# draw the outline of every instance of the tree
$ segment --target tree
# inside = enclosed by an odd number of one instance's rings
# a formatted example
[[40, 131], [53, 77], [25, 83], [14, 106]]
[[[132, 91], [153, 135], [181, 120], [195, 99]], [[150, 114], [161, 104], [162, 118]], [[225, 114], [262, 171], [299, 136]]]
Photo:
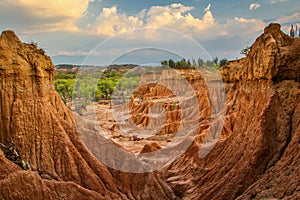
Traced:
[[185, 59], [184, 58], [180, 61], [176, 62], [176, 67], [174, 68], [181, 69], [186, 69], [188, 64], [187, 63]]
[[105, 100], [106, 99], [110, 99], [111, 96], [117, 84], [117, 81], [115, 81], [110, 78], [105, 78], [107, 79], [101, 79], [98, 83], [97, 87], [98, 95], [104, 95]]
[[191, 67], [191, 63], [190, 59], [188, 59], [187, 64], [189, 68]]
[[171, 58], [168, 63], [169, 63], [169, 67], [174, 68], [175, 68], [175, 63]]
[[214, 60], [207, 60], [205, 64], [205, 68], [210, 70], [214, 68], [215, 64]]
[[204, 68], [204, 63], [205, 63], [203, 59], [199, 58], [198, 59], [198, 66], [202, 68]]
[[224, 59], [221, 59], [219, 63], [220, 67], [224, 66], [224, 65], [228, 64], [228, 60], [226, 58], [222, 58]]
[[192, 61], [192, 65], [195, 67], [197, 64], [196, 65], [196, 61], [193, 57]]
[[216, 64], [218, 64], [218, 59], [219, 61], [218, 57], [214, 57], [216, 58], [213, 58], [213, 62]]
[[55, 80], [55, 88], [57, 92], [61, 95], [64, 100], [66, 100], [66, 101], [71, 99], [73, 94], [73, 88], [75, 80], [73, 79], [59, 79], [61, 80], [57, 79], [59, 80]]
[[91, 101], [93, 101], [95, 97], [95, 93], [97, 88], [97, 83], [98, 79], [92, 75], [83, 73], [83, 74], [78, 75], [76, 80], [74, 84], [73, 96], [73, 100], [75, 97], [76, 102], [74, 103], [76, 104], [75, 107], [79, 108], [83, 106], [85, 106], [91, 103]]
[[161, 65], [166, 66], [168, 65], [168, 61], [166, 60], [165, 60], [161, 62]]
[[243, 49], [240, 51], [240, 54], [247, 56], [250, 51], [250, 47], [247, 47]]

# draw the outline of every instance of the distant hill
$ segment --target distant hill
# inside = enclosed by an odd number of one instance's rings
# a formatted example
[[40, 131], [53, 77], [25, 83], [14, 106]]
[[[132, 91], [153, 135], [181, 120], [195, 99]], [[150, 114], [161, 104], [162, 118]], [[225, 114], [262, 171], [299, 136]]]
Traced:
[[[59, 65], [55, 65], [55, 71], [61, 71], [72, 70], [72, 71], [76, 70], [76, 71], [81, 67], [101, 67], [99, 66], [83, 65], [66, 64], [57, 64]], [[111, 65], [106, 68], [113, 71], [126, 71], [138, 66], [139, 65], [129, 64], [121, 64], [119, 65]]]

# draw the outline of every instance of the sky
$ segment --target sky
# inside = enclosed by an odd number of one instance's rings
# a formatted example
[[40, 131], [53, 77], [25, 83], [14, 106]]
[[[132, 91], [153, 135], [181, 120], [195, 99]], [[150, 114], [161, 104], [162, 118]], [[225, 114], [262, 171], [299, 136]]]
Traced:
[[263, 31], [264, 27], [273, 22], [280, 23], [284, 32], [289, 33], [291, 24], [300, 26], [300, 3], [296, 0], [225, 0], [167, 0], [163, 1], [153, 0], [63, 0], [59, 1], [47, 0], [0, 0], [0, 31], [7, 30], [12, 30], [25, 42], [29, 43], [33, 41], [37, 43], [39, 47], [43, 48], [52, 59], [55, 64], [69, 63], [74, 64], [108, 65], [114, 63], [126, 63], [139, 64], [160, 63], [163, 59], [198, 58], [208, 59], [214, 57], [233, 59], [240, 57], [240, 50], [252, 44]]

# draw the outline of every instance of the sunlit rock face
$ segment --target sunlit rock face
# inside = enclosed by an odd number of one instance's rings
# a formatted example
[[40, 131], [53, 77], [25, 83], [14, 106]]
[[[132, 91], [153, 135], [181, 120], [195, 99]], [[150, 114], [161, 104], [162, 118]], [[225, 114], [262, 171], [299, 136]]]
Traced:
[[[33, 199], [110, 199], [118, 198], [127, 199], [144, 199], [159, 196], [167, 199], [173, 197], [173, 193], [166, 184], [159, 184], [160, 178], [154, 174], [129, 174], [110, 170], [98, 161], [87, 149], [77, 133], [73, 114], [65, 105], [55, 90], [53, 77], [54, 67], [49, 57], [34, 44], [22, 44], [13, 31], [4, 31], [1, 36], [0, 43], [0, 108], [1, 112], [0, 123], [0, 142], [7, 147], [12, 141], [25, 166], [19, 166], [5, 158], [4, 154], [0, 150], [0, 175], [0, 199], [18, 199], [22, 198]], [[153, 184], [157, 185], [154, 190]]]
[[264, 32], [255, 42], [246, 58], [231, 62], [227, 65], [220, 69], [225, 85], [226, 95], [226, 115], [222, 132], [217, 143], [211, 152], [204, 159], [199, 159], [199, 149], [201, 149], [203, 139], [202, 132], [205, 132], [205, 127], [199, 130], [194, 143], [186, 154], [168, 168], [160, 173], [171, 187], [177, 196], [189, 199], [247, 199], [280, 198], [295, 199], [299, 198], [300, 180], [299, 176], [300, 148], [299, 142], [300, 134], [300, 117], [299, 113], [300, 91], [299, 77], [300, 73], [300, 39], [290, 37], [281, 32], [279, 24], [272, 24], [265, 28]]

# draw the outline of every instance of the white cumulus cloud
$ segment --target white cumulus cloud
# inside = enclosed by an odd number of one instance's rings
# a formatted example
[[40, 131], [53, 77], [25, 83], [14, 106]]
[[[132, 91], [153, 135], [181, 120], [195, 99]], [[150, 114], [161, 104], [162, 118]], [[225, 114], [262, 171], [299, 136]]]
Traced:
[[[167, 38], [165, 35], [161, 35], [152, 28], [163, 28], [175, 30], [201, 40], [213, 39], [220, 36], [229, 37], [239, 36], [244, 33], [253, 33], [258, 30], [263, 29], [264, 23], [260, 20], [239, 18], [231, 19], [226, 22], [221, 23], [216, 20], [211, 10], [212, 5], [210, 4], [203, 8], [204, 13], [202, 17], [197, 17], [190, 13], [195, 8], [191, 6], [187, 6], [180, 3], [176, 3], [164, 6], [153, 6], [142, 10], [135, 14], [129, 14], [120, 11], [116, 5], [110, 7], [102, 8], [101, 12], [92, 21], [88, 21], [88, 24], [84, 28], [77, 26], [77, 22], [86, 14], [88, 6], [94, 0], [70, 0], [60, 1], [44, 0], [42, 4], [39, 0], [2, 0], [0, 3], [0, 29], [2, 24], [9, 24], [12, 28], [16, 27], [17, 31], [27, 34], [31, 34], [39, 32], [50, 32], [59, 31], [76, 32], [83, 35], [92, 34], [92, 35], [108, 37], [139, 28], [148, 28], [149, 34], [144, 35], [144, 38], [155, 40]], [[257, 9], [259, 4], [250, 5], [250, 9]], [[133, 35], [131, 39], [135, 39]]]
[[117, 8], [117, 6], [114, 6], [110, 8], [103, 8], [102, 12], [100, 14], [96, 19], [96, 23], [95, 21], [96, 27], [94, 27], [94, 28], [97, 34], [105, 36], [110, 36], [130, 30], [141, 27], [143, 25], [143, 21], [137, 17], [133, 16], [128, 16], [127, 14], [123, 13], [118, 13]]
[[[193, 16], [190, 12], [195, 7], [186, 6], [178, 3], [165, 6], [153, 6], [148, 9], [145, 9], [136, 15], [128, 15], [124, 13], [120, 13], [116, 6], [109, 8], [104, 8], [97, 18], [94, 24], [94, 29], [96, 32], [96, 34], [108, 36], [112, 36], [117, 34], [137, 28], [152, 28], [154, 27], [171, 29], [187, 33], [188, 34], [193, 35], [196, 33], [200, 34], [211, 31], [215, 29], [214, 31], [222, 32], [217, 25], [210, 9], [210, 3], [208, 6], [204, 11], [205, 11], [203, 18], [197, 18]], [[210, 37], [210, 34], [205, 34], [205, 37]], [[153, 29], [149, 29], [149, 31], [153, 31]]]
[[260, 6], [260, 4], [256, 3], [252, 3], [251, 5], [250, 3], [249, 10], [255, 10], [259, 8]]
[[0, 5], [0, 18], [9, 22], [12, 26], [21, 27], [28, 30], [25, 32], [54, 31], [59, 30], [63, 30], [74, 31], [78, 29], [74, 24], [83, 14], [87, 8], [90, 0], [67, 0], [61, 1], [45, 0], [41, 1], [37, 0], [1, 0]]
[[286, 0], [271, 0], [270, 3], [272, 4], [279, 3], [286, 2]]
[[[153, 27], [170, 29], [182, 32], [191, 36], [205, 40], [215, 38], [221, 36], [237, 36], [245, 34], [245, 35], [259, 31], [263, 29], [265, 25], [261, 20], [251, 19], [246, 19], [237, 17], [233, 19], [229, 20], [225, 23], [218, 23], [215, 19], [211, 9], [210, 3], [206, 8], [203, 8], [204, 12], [203, 17], [199, 18], [192, 15], [190, 12], [194, 7], [182, 5], [178, 3], [165, 6], [153, 6], [147, 9], [144, 9], [136, 15], [128, 15], [125, 13], [121, 13], [116, 6], [109, 8], [104, 8], [97, 18], [92, 28], [95, 34], [107, 36], [114, 36], [114, 35], [138, 28], [153, 28]], [[143, 36], [145, 38], [154, 40], [162, 37], [155, 33], [154, 29], [149, 29], [149, 34]], [[260, 7], [257, 5], [253, 7]], [[164, 38], [168, 38], [165, 35]]]
[[205, 10], [206, 11], [210, 11], [211, 4], [209, 4]]

